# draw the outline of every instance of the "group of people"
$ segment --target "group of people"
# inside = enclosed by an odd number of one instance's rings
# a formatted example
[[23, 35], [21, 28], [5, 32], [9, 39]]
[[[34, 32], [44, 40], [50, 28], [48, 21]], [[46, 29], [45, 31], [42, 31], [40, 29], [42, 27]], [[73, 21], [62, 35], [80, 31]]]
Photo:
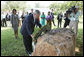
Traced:
[[7, 12], [6, 16], [4, 12], [2, 12], [1, 15], [1, 26], [3, 27], [7, 27], [7, 25], [6, 21], [9, 21], [10, 20], [10, 16]]
[[44, 21], [50, 21], [51, 22], [52, 21], [54, 25], [55, 26], [56, 26], [54, 21], [54, 17], [53, 8], [50, 13], [50, 10], [47, 15], [46, 17], [43, 11], [41, 17], [41, 22], [42, 26], [46, 25], [46, 22]]
[[57, 17], [58, 23], [58, 29], [60, 24], [60, 28], [61, 28], [63, 16], [62, 12], [60, 12]]
[[[32, 44], [33, 35], [32, 35], [34, 31], [35, 26], [39, 26], [40, 30], [43, 26], [48, 25], [50, 27], [48, 29], [52, 30], [51, 29], [52, 25], [52, 21], [55, 27], [56, 26], [54, 21], [54, 17], [53, 8], [51, 12], [49, 11], [46, 17], [43, 11], [42, 14], [41, 14], [39, 10], [32, 11], [34, 10], [32, 8], [31, 11], [28, 15], [28, 12], [27, 13], [26, 17], [25, 15], [24, 17], [24, 12], [21, 16], [22, 20], [21, 33], [23, 37], [23, 40], [26, 51], [30, 56], [33, 51]], [[78, 10], [80, 8], [77, 6], [75, 6], [75, 10], [73, 12], [73, 9], [71, 14], [67, 14], [63, 17], [65, 17], [65, 21], [64, 28], [66, 28], [67, 24], [67, 22], [71, 30], [73, 26], [74, 30], [73, 28], [75, 34], [77, 35], [78, 26], [79, 16], [80, 14]], [[13, 8], [12, 13], [10, 17], [10, 20], [13, 28], [14, 30], [16, 40], [18, 37], [18, 33], [19, 21], [19, 17], [17, 13], [17, 11], [18, 10], [14, 9]], [[59, 13], [57, 17], [58, 22], [58, 26], [59, 28], [59, 23], [61, 28], [62, 19], [63, 15], [61, 11], [60, 15]], [[41, 17], [41, 21], [40, 19]], [[47, 24], [46, 23], [47, 20]]]
[[79, 17], [81, 14], [79, 10], [79, 6], [74, 6], [74, 8], [72, 8], [71, 13], [67, 12], [66, 11], [65, 17], [65, 21], [64, 28], [68, 27], [66, 26], [68, 25], [71, 30], [72, 28], [74, 32], [77, 37], [78, 27]]
[[[34, 31], [35, 24], [37, 27], [38, 25], [41, 30], [42, 25], [41, 24], [39, 20], [40, 14], [41, 14], [39, 10], [35, 10], [34, 13], [32, 9], [31, 10], [31, 14], [30, 12], [27, 16], [26, 14], [26, 18], [25, 16], [23, 20], [22, 18], [22, 22], [21, 33], [23, 35], [23, 39], [24, 45], [26, 49], [26, 51], [29, 55], [30, 54], [33, 52], [32, 45], [32, 37], [33, 39], [32, 34]], [[18, 37], [19, 39], [18, 35], [18, 31], [19, 21], [19, 17], [17, 13], [17, 11], [18, 10], [14, 9], [13, 8], [12, 13], [10, 17], [11, 25], [12, 23], [12, 27], [14, 30], [16, 40]], [[41, 21], [44, 22], [46, 18], [46, 20], [47, 20], [47, 25], [48, 23], [51, 27], [51, 22], [53, 19], [52, 14], [51, 16], [51, 12], [48, 12], [48, 16], [46, 17], [45, 16], [43, 12], [41, 16]], [[44, 25], [45, 25], [45, 23], [41, 23]], [[21, 15], [21, 17], [22, 17], [22, 16]]]
[[[48, 25], [48, 29], [52, 30], [51, 29], [51, 23], [52, 21], [55, 26], [54, 21], [54, 14], [53, 16], [52, 12], [49, 11], [47, 16], [45, 18], [44, 11], [41, 16], [41, 22], [42, 20], [41, 25], [42, 23], [44, 27], [43, 27], [41, 28], [40, 26], [40, 22], [37, 22], [34, 20], [38, 20], [39, 21], [40, 13], [40, 11], [39, 10], [35, 10], [35, 12], [32, 12], [34, 13], [28, 16], [27, 15], [27, 19], [26, 17], [25, 20], [22, 25], [21, 30], [22, 36], [23, 34], [24, 44], [26, 48], [27, 53], [30, 54], [31, 54], [33, 50], [32, 47], [32, 38], [33, 38], [32, 34], [34, 31], [34, 29], [35, 25], [39, 25], [40, 28], [43, 29], [45, 27], [44, 24], [45, 25], [45, 21], [46, 19], [47, 23], [46, 25]], [[68, 14], [67, 18], [65, 15], [65, 19], [69, 18], [67, 19], [69, 19], [68, 23], [70, 24], [68, 24], [71, 30], [73, 26], [74, 27], [73, 30], [77, 37], [78, 23], [80, 14], [79, 11], [79, 7], [77, 6], [75, 6], [75, 10], [74, 11], [76, 12], [73, 12], [73, 9], [72, 12], [69, 14]], [[58, 24], [61, 24], [63, 15], [64, 14], [60, 13], [57, 18], [58, 20]], [[66, 28], [66, 24], [64, 24], [64, 28]], [[65, 23], [67, 23], [66, 20]], [[58, 25], [58, 27], [59, 27], [59, 26]], [[60, 25], [60, 27], [61, 27], [61, 26]], [[46, 29], [45, 28], [45, 30], [46, 30]], [[39, 32], [40, 32], [40, 31], [39, 30]], [[43, 23], [43, 22], [44, 22], [44, 23]]]
[[[9, 11], [6, 12], [2, 11], [1, 14], [1, 26], [3, 27], [7, 27], [8, 26], [7, 21], [10, 21], [10, 17], [12, 14], [12, 12], [11, 11], [7, 12]], [[19, 22], [21, 18], [22, 19], [22, 23], [23, 22], [26, 16], [29, 15], [28, 12], [24, 12], [23, 10], [22, 14], [18, 12], [15, 13], [17, 14], [19, 18]]]

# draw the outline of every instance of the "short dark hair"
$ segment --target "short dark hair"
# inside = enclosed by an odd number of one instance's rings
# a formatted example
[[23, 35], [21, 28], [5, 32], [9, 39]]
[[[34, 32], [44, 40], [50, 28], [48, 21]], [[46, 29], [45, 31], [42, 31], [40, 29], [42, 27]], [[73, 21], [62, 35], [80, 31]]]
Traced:
[[17, 11], [16, 9], [13, 9], [12, 12]]
[[50, 11], [48, 11], [48, 15], [50, 15]]
[[32, 8], [31, 10], [33, 10]]
[[13, 9], [13, 12], [15, 10], [16, 12], [16, 9]]
[[51, 10], [53, 10], [52, 8]]
[[39, 14], [40, 14], [40, 11], [39, 10], [35, 10], [36, 13]]

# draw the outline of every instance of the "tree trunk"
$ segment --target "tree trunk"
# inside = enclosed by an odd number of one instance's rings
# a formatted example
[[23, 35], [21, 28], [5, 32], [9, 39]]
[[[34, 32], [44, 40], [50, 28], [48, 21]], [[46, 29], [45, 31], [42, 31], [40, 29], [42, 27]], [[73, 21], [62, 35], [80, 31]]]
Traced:
[[75, 35], [73, 31], [69, 29], [65, 28], [62, 28], [58, 29], [54, 29], [43, 35], [38, 38], [36, 46], [34, 52], [33, 51], [32, 56], [74, 56], [75, 54]]

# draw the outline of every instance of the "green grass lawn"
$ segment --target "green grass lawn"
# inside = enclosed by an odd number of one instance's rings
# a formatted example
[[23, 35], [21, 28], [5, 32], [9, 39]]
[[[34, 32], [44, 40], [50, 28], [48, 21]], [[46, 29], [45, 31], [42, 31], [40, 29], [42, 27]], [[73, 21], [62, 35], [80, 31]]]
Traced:
[[[2, 28], [1, 29], [1, 56], [28, 56], [25, 51], [25, 48], [23, 42], [23, 38], [21, 34], [20, 33], [20, 26], [19, 28], [19, 32], [18, 30], [19, 34], [19, 39], [15, 39], [13, 29], [10, 27], [4, 27]], [[78, 33], [78, 37], [76, 41], [77, 42], [76, 45], [77, 43], [76, 48], [76, 56], [82, 56], [83, 54], [83, 19], [80, 23], [79, 21], [79, 25], [77, 26], [79, 26]], [[38, 30], [38, 28], [35, 28], [34, 35]], [[52, 28], [57, 28], [53, 26]], [[56, 19], [55, 21], [57, 22]]]
[[76, 40], [76, 49], [79, 51], [76, 51], [76, 56], [83, 56], [83, 29], [79, 29], [78, 32], [78, 38]]
[[[14, 34], [13, 30], [14, 29], [10, 28], [6, 30], [2, 30], [1, 33], [1, 55], [4, 56], [27, 56], [26, 52], [25, 51], [24, 45], [23, 44], [23, 40], [21, 35], [19, 32], [19, 39], [16, 40]], [[20, 28], [19, 31], [20, 32]]]

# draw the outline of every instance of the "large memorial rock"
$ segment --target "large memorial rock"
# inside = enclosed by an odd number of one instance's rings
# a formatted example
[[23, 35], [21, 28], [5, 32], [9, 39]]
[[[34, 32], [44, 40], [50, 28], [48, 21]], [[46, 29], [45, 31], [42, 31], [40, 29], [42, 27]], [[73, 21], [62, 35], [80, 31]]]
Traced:
[[65, 28], [62, 28], [58, 29], [54, 29], [41, 36], [38, 38], [36, 46], [34, 52], [33, 51], [32, 56], [74, 56], [75, 54], [75, 35], [73, 31], [69, 29]]

